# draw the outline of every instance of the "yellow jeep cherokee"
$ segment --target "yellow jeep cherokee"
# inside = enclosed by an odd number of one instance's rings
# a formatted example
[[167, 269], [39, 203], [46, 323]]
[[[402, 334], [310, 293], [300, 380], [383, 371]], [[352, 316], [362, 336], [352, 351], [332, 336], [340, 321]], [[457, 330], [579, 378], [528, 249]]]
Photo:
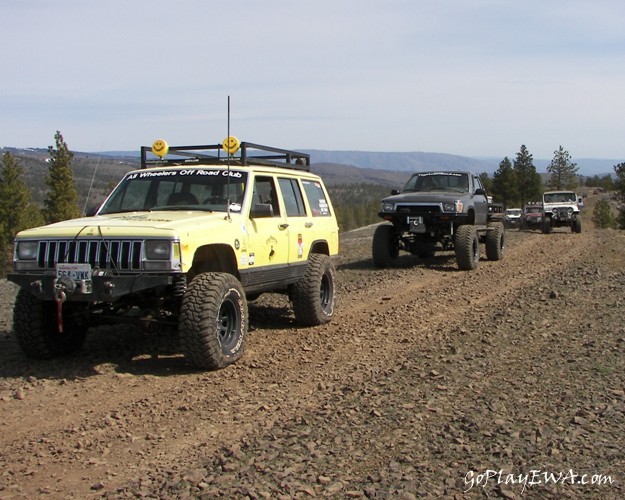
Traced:
[[331, 257], [338, 253], [338, 227], [331, 202], [321, 179], [310, 172], [310, 158], [307, 154], [244, 142], [230, 136], [220, 145], [168, 147], [163, 140], [141, 149], [141, 169], [127, 173], [93, 216], [65, 221], [20, 232], [15, 239], [14, 270], [7, 278], [20, 286], [14, 309], [14, 332], [24, 353], [43, 360], [80, 349], [89, 326], [115, 321], [143, 320], [150, 318], [177, 324], [185, 357], [195, 367], [207, 369], [225, 368], [243, 354], [248, 328], [248, 300], [266, 292], [285, 292], [289, 295], [297, 322], [310, 327], [331, 321], [335, 308], [335, 271]]

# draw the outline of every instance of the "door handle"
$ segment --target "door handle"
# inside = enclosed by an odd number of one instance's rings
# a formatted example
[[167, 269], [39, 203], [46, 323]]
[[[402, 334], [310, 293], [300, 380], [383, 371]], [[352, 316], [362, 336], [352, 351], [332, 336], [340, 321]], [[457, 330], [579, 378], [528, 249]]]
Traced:
[[309, 228], [313, 226], [313, 222], [306, 222], [305, 225], [306, 228]]
[[279, 225], [279, 229], [282, 230], [284, 230], [288, 228], [289, 224], [287, 223], [283, 223]]

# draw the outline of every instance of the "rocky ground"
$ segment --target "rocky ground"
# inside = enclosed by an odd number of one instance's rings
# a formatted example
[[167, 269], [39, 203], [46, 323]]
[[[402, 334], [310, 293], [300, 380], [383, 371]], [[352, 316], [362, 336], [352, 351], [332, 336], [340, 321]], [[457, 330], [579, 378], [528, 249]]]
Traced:
[[371, 227], [345, 234], [337, 261], [340, 301], [336, 320], [318, 328], [295, 328], [288, 302], [282, 296], [266, 295], [250, 307], [252, 329], [246, 354], [237, 364], [217, 372], [196, 372], [186, 366], [172, 334], [149, 334], [130, 329], [93, 329], [81, 354], [62, 360], [36, 363], [20, 354], [11, 332], [11, 310], [15, 289], [7, 282], [1, 284], [0, 335], [0, 498], [246, 498], [301, 498], [319, 496], [342, 498], [484, 498], [625, 498], [625, 272], [625, 232], [595, 231], [587, 220], [582, 234], [507, 231], [506, 255], [502, 262], [481, 261], [476, 272], [458, 272], [452, 254], [442, 254], [422, 262], [407, 254], [390, 270], [376, 270], [370, 261]]

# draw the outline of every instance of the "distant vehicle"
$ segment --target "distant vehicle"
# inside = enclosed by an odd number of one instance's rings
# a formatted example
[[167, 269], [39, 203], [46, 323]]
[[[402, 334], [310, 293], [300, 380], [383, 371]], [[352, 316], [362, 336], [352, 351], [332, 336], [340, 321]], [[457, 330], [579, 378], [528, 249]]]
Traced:
[[522, 212], [522, 208], [511, 208], [505, 210], [504, 215], [504, 223], [507, 228], [519, 228], [521, 219]]
[[562, 227], [570, 227], [572, 232], [577, 233], [581, 233], [582, 229], [582, 224], [578, 202], [579, 198], [575, 192], [569, 191], [548, 191], [543, 194], [543, 209], [542, 232], [546, 234], [551, 232], [553, 228]]
[[521, 217], [521, 229], [542, 229], [543, 214], [543, 210], [542, 203], [534, 203], [532, 204], [526, 204], [523, 210], [523, 213]]

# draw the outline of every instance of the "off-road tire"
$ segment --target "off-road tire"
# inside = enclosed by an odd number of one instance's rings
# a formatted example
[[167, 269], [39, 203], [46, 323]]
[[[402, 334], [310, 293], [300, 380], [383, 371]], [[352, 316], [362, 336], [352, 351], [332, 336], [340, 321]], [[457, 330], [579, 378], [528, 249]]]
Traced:
[[290, 295], [296, 321], [303, 326], [315, 326], [327, 323], [331, 320], [334, 314], [336, 302], [335, 278], [336, 272], [330, 256], [314, 253], [310, 255], [306, 271], [303, 277], [290, 288]]
[[544, 234], [548, 234], [552, 232], [552, 226], [551, 221], [549, 218], [545, 217], [543, 220], [542, 225], [542, 233]]
[[487, 259], [491, 261], [497, 261], [503, 258], [505, 247], [505, 233], [503, 225], [500, 223], [489, 223], [488, 225], [490, 229], [487, 231], [485, 239], [485, 246]]
[[374, 233], [372, 245], [372, 256], [374, 265], [378, 268], [386, 268], [391, 266], [399, 254], [399, 243], [396, 232], [395, 227], [387, 224], [378, 225]]
[[50, 359], [73, 353], [81, 348], [84, 342], [88, 328], [86, 324], [84, 312], [87, 307], [85, 303], [67, 302], [63, 303], [62, 308], [63, 331], [59, 333], [57, 302], [50, 300], [41, 300], [25, 289], [20, 289], [16, 297], [13, 316], [13, 327], [18, 343], [25, 354], [33, 359]]
[[582, 224], [581, 217], [578, 215], [575, 219], [575, 220], [572, 224], [572, 232], [576, 233], [578, 234], [582, 232]]
[[239, 359], [243, 355], [248, 329], [248, 309], [246, 297], [241, 283], [233, 275], [225, 273], [208, 273], [200, 273], [190, 282], [182, 300], [179, 322], [179, 334], [185, 357], [189, 363], [198, 368], [212, 370], [224, 368]]
[[477, 268], [479, 259], [479, 240], [477, 232], [474, 226], [469, 224], [465, 225], [462, 225], [457, 228], [454, 247], [458, 267], [462, 270], [474, 270]]

